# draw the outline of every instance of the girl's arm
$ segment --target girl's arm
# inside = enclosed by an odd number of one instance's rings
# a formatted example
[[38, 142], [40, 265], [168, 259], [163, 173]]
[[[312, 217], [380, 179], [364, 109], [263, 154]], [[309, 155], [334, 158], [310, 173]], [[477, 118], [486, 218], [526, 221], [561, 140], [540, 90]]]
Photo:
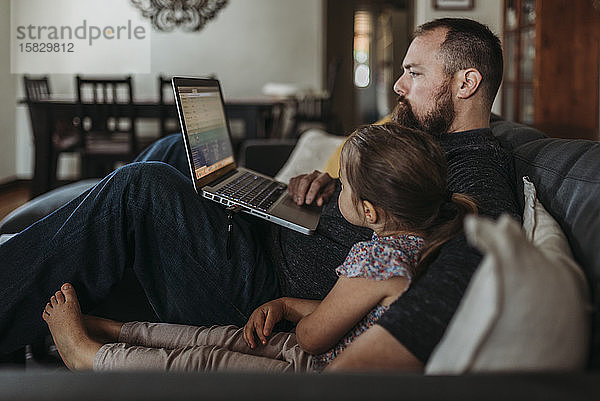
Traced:
[[282, 299], [284, 307], [284, 318], [289, 321], [293, 323], [297, 323], [304, 317], [309, 315], [315, 311], [321, 302], [320, 300], [303, 299], [297, 298], [285, 297], [280, 299]]
[[[407, 287], [409, 283], [408, 279], [401, 277], [395, 277], [384, 280], [375, 280], [361, 277], [354, 278], [340, 277], [332, 289], [322, 302], [315, 304], [313, 311], [301, 318], [296, 328], [297, 340], [302, 349], [313, 354], [323, 353], [332, 347], [374, 307], [379, 303], [388, 305], [398, 298]], [[298, 311], [308, 312], [301, 303], [295, 303]]]
[[254, 310], [244, 327], [243, 333], [244, 339], [248, 346], [253, 349], [256, 347], [255, 336], [259, 339], [261, 343], [266, 344], [267, 340], [276, 324], [283, 319], [296, 323], [301, 319], [314, 311], [322, 301], [295, 298], [283, 297], [268, 302], [260, 306]]

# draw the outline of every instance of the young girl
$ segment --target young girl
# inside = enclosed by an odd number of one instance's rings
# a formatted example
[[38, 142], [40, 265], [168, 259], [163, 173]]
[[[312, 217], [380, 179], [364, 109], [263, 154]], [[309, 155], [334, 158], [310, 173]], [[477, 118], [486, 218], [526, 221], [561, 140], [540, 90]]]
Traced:
[[[409, 286], [435, 256], [441, 245], [461, 231], [464, 215], [477, 211], [474, 204], [466, 195], [447, 193], [447, 168], [443, 152], [430, 137], [420, 132], [393, 124], [362, 127], [355, 131], [344, 144], [340, 160], [340, 178], [342, 186], [338, 201], [340, 212], [349, 223], [373, 229], [372, 240], [355, 244], [342, 265], [337, 268], [339, 279], [323, 301], [283, 297], [269, 302], [255, 309], [244, 327], [223, 326], [201, 327], [136, 322], [124, 323], [81, 315], [74, 287], [65, 283], [46, 306], [42, 317], [48, 324], [61, 357], [69, 369], [126, 369], [213, 370], [228, 369], [274, 371], [321, 371], [360, 334], [368, 329]], [[272, 333], [275, 324], [283, 319], [296, 323], [295, 333]]]

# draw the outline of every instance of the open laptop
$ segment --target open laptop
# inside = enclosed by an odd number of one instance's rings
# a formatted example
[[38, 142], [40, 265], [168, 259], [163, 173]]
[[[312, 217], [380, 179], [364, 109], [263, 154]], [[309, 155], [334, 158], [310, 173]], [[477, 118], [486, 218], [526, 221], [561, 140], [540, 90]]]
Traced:
[[196, 191], [204, 197], [229, 207], [236, 207], [242, 211], [306, 234], [312, 234], [317, 227], [320, 216], [320, 208], [313, 206], [299, 206], [294, 203], [287, 191], [287, 186], [265, 175], [237, 166], [235, 162], [228, 121], [226, 117], [220, 84], [216, 79], [173, 77], [172, 83], [184, 142], [191, 174]]

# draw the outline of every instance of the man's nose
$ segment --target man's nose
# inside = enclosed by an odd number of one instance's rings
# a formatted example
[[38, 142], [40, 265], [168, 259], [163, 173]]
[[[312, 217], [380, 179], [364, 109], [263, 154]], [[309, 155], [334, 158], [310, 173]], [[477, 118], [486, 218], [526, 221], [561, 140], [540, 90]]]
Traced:
[[403, 96], [407, 94], [406, 93], [405, 87], [403, 83], [404, 82], [403, 80], [404, 74], [398, 78], [393, 87], [394, 92], [398, 94]]

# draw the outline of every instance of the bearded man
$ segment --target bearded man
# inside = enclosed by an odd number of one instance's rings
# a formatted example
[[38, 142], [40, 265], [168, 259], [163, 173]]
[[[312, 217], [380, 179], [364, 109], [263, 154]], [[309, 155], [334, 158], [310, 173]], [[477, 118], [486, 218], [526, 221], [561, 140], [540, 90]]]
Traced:
[[[113, 172], [92, 189], [0, 246], [2, 297], [0, 308], [0, 352], [10, 352], [45, 335], [47, 328], [39, 315], [50, 295], [66, 281], [75, 286], [84, 313], [108, 297], [112, 288], [122, 279], [124, 271], [132, 268], [158, 318], [163, 321], [199, 325], [244, 324], [254, 309], [265, 302], [281, 296], [322, 299], [337, 280], [335, 272], [354, 243], [371, 238], [371, 231], [348, 224], [336, 207], [340, 184], [326, 173], [315, 172], [292, 179], [288, 189], [297, 203], [323, 205], [321, 220], [314, 236], [307, 236], [239, 213], [233, 217], [232, 256], [226, 258], [227, 215], [220, 205], [200, 198], [191, 185], [180, 137], [170, 137], [157, 143], [140, 157], [139, 161]], [[514, 193], [511, 158], [494, 139], [489, 128], [491, 106], [502, 77], [502, 53], [499, 40], [488, 28], [474, 21], [462, 19], [440, 19], [419, 27], [404, 60], [404, 73], [393, 87], [400, 97], [393, 119], [436, 136], [447, 155], [449, 170], [449, 191], [471, 194], [477, 202], [481, 213], [494, 217], [506, 212], [518, 215]], [[481, 256], [467, 245], [463, 235], [445, 244], [437, 258], [379, 320], [344, 351], [328, 369], [387, 369], [422, 370], [453, 315]]]
[[[432, 21], [417, 28], [403, 63], [404, 74], [395, 82], [394, 89], [399, 96], [398, 103], [392, 114], [392, 121], [427, 132], [437, 138], [448, 158], [448, 191], [471, 194], [476, 200], [481, 214], [496, 218], [504, 212], [519, 216], [513, 180], [513, 161], [492, 135], [489, 125], [492, 105], [502, 79], [503, 61], [500, 41], [487, 27], [472, 20], [446, 18]], [[427, 270], [375, 325], [355, 341], [328, 369], [362, 369], [366, 366], [384, 369], [422, 369], [445, 330], [460, 301], [472, 274], [482, 257], [467, 245], [462, 235], [446, 244], [437, 258]], [[321, 204], [336, 193], [337, 183], [329, 174], [316, 172], [291, 179], [290, 190], [298, 204], [315, 202]]]

